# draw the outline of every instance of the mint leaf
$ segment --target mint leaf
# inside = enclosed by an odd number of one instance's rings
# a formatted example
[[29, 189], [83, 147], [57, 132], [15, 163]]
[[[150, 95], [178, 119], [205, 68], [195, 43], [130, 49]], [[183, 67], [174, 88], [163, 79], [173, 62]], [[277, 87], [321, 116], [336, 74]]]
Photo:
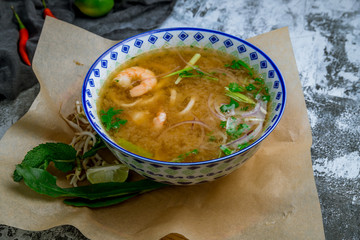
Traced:
[[[67, 144], [61, 143], [47, 143], [45, 144], [41, 144], [28, 152], [24, 158], [21, 164], [18, 165], [30, 167], [35, 168], [39, 168], [46, 169], [49, 163], [53, 160], [55, 167], [64, 172], [70, 171], [73, 168], [76, 157], [76, 150], [71, 146]], [[23, 178], [16, 169], [13, 175], [14, 181], [18, 182]]]

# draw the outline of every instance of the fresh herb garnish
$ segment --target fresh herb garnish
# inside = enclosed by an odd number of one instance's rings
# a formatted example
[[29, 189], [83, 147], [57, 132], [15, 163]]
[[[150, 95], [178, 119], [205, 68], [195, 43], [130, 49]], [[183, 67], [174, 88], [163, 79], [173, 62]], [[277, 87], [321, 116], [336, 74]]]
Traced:
[[264, 95], [263, 97], [262, 95], [262, 100], [266, 102], [270, 101], [270, 95]]
[[76, 156], [76, 151], [72, 146], [62, 143], [51, 143], [41, 144], [28, 152], [25, 157], [22, 163], [17, 165], [14, 174], [14, 181], [18, 182], [23, 178], [26, 185], [38, 193], [53, 197], [75, 197], [77, 198], [64, 200], [65, 204], [76, 206], [100, 207], [113, 205], [145, 192], [160, 188], [167, 185], [154, 182], [150, 180], [142, 180], [135, 182], [126, 182], [122, 183], [112, 182], [96, 184], [81, 187], [67, 188], [61, 188], [56, 185], [56, 177], [45, 170], [50, 162], [54, 162], [55, 167], [60, 170], [66, 172], [71, 170], [75, 167], [77, 160], [87, 158], [95, 155], [98, 150], [106, 147], [103, 141], [97, 136], [97, 140], [93, 148], [88, 151], [81, 156]]
[[186, 72], [192, 70], [197, 67], [199, 66], [189, 66], [191, 67], [187, 67], [182, 69], [169, 74], [161, 78], [164, 78], [180, 74], [184, 72]]
[[183, 72], [179, 73], [179, 77], [184, 78], [204, 78], [212, 80], [218, 81], [218, 78], [212, 77], [199, 70], [195, 69], [193, 69], [189, 71], [181, 71]]
[[224, 121], [221, 121], [220, 124], [221, 129], [222, 128], [226, 128], [226, 123], [228, 122]]
[[225, 67], [229, 67], [233, 69], [240, 69], [241, 67], [241, 66], [248, 70], [249, 75], [252, 77], [254, 74], [254, 70], [250, 67], [244, 62], [241, 60], [233, 60], [231, 64], [226, 64]]
[[246, 86], [246, 89], [249, 91], [255, 90], [257, 88], [252, 84], [248, 84], [250, 85]]
[[250, 127], [246, 124], [239, 124], [237, 125], [238, 122], [236, 118], [232, 117], [231, 117], [226, 126], [226, 132], [231, 138], [232, 139], [236, 139], [240, 137], [243, 133], [245, 129], [249, 128]]
[[216, 140], [216, 137], [212, 135], [210, 137], [209, 135], [208, 141], [213, 142], [217, 141]]
[[112, 129], [118, 129], [120, 125], [123, 125], [128, 121], [114, 116], [119, 114], [124, 110], [114, 110], [114, 108], [112, 106], [111, 109], [110, 107], [106, 113], [104, 110], [102, 110], [100, 111], [101, 121], [104, 125], [107, 131], [111, 130]]
[[248, 97], [243, 94], [236, 92], [237, 93], [233, 92], [232, 92], [228, 90], [226, 90], [225, 95], [239, 102], [244, 102], [250, 104], [256, 104], [255, 101]]
[[[76, 150], [71, 146], [67, 144], [61, 143], [48, 143], [44, 144], [41, 144], [29, 151], [20, 165], [33, 168], [37, 168], [46, 169], [50, 162], [54, 162], [56, 168], [64, 172], [72, 170], [75, 165], [76, 154]], [[14, 181], [18, 182], [23, 178], [15, 169], [13, 176]]]
[[180, 155], [176, 158], [171, 161], [173, 162], [181, 162], [185, 159], [191, 155], [196, 155], [200, 152], [196, 149], [194, 149], [190, 151]]
[[56, 177], [45, 170], [31, 167], [18, 165], [15, 170], [24, 178], [25, 184], [36, 192], [52, 197], [77, 197], [74, 199], [70, 199], [63, 201], [67, 204], [77, 206], [99, 207], [113, 205], [142, 193], [160, 188], [166, 186], [165, 184], [154, 182], [150, 180], [143, 180], [132, 182], [125, 182], [121, 183], [115, 182], [102, 183], [85, 186], [69, 188], [61, 188], [56, 183]]
[[[26, 166], [26, 167], [42, 169], [46, 170], [50, 162], [53, 162], [56, 168], [63, 172], [67, 172], [72, 170], [80, 159], [84, 159], [95, 155], [97, 151], [101, 149], [106, 147], [106, 146], [100, 137], [96, 136], [97, 140], [94, 146], [88, 151], [81, 156], [77, 155], [76, 150], [70, 145], [63, 143], [49, 143], [41, 144], [29, 151], [24, 158], [21, 164], [16, 165], [19, 166]], [[14, 181], [18, 182], [23, 178], [16, 169], [13, 175]]]
[[246, 111], [250, 108], [247, 106], [240, 108], [240, 111]]
[[240, 144], [238, 145], [238, 149], [241, 150], [247, 147], [248, 145], [249, 147], [249, 143], [248, 142], [244, 142], [246, 143]]
[[244, 88], [237, 83], [230, 83], [226, 89], [232, 92], [244, 92], [245, 90]]
[[221, 112], [226, 113], [238, 107], [239, 107], [239, 103], [231, 98], [230, 97], [230, 102], [229, 104], [225, 104], [220, 107]]
[[225, 155], [229, 155], [233, 153], [234, 151], [223, 145], [220, 145], [220, 149], [222, 150]]
[[254, 78], [254, 80], [256, 83], [257, 84], [263, 84], [261, 85], [265, 84], [264, 80], [261, 78]]

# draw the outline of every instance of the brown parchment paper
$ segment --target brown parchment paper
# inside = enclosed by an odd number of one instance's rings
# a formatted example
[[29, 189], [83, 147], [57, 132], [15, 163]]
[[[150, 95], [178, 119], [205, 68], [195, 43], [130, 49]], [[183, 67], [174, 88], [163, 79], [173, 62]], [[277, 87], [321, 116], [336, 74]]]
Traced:
[[172, 232], [177, 232], [192, 240], [233, 239], [324, 239], [321, 213], [312, 169], [310, 150], [312, 138], [306, 108], [288, 30], [283, 28], [247, 40], [260, 48], [274, 60], [285, 78], [288, 97], [284, 115], [274, 132], [263, 142], [260, 150], [243, 166], [228, 176], [213, 182], [199, 185], [182, 187], [169, 187], [145, 194], [118, 205], [100, 209], [78, 208], [65, 205], [61, 199], [55, 199], [37, 194], [22, 183], [13, 182], [12, 173], [16, 164], [21, 162], [27, 151], [41, 143], [52, 141], [70, 142], [73, 132], [58, 115], [61, 103], [63, 113], [72, 111], [74, 99], [79, 98], [83, 79], [88, 69], [100, 54], [115, 43], [67, 23], [51, 18], [46, 19], [33, 62], [33, 69], [41, 85], [40, 93], [25, 116], [10, 128], [0, 142], [0, 223], [30, 230], [41, 230], [64, 224], [74, 225], [86, 236], [91, 239], [158, 239]]

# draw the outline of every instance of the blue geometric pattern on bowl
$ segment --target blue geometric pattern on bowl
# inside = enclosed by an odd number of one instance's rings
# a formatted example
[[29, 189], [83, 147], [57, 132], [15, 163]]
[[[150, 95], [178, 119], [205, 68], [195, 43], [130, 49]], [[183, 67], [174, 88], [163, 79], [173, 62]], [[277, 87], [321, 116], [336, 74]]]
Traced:
[[[85, 78], [82, 91], [82, 100], [85, 113], [90, 123], [95, 130], [104, 141], [117, 158], [130, 168], [142, 175], [152, 180], [169, 184], [184, 185], [188, 185], [211, 181], [224, 176], [232, 172], [239, 167], [257, 151], [261, 143], [274, 129], [280, 120], [284, 111], [286, 96], [285, 84], [280, 72], [273, 61], [263, 52], [255, 46], [237, 37], [224, 33], [207, 29], [191, 28], [171, 28], [167, 29], [160, 29], [143, 33], [127, 39], [115, 45], [101, 55], [90, 68]], [[231, 155], [216, 159], [201, 162], [189, 163], [179, 163], [158, 161], [139, 156], [122, 148], [111, 139], [102, 126], [99, 116], [96, 101], [99, 96], [99, 91], [110, 73], [127, 60], [141, 53], [147, 52], [156, 49], [179, 46], [191, 46], [196, 42], [196, 47], [211, 48], [226, 52], [251, 65], [263, 77], [268, 88], [271, 99], [268, 110], [270, 120], [264, 128], [261, 137], [249, 146]]]

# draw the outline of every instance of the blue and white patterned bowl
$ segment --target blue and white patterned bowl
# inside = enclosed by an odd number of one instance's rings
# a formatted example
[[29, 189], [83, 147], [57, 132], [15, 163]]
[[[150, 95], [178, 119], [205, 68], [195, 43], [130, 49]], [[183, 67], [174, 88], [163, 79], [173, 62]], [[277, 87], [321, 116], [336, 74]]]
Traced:
[[[188, 185], [212, 181], [228, 174], [232, 172], [239, 167], [257, 151], [261, 142], [272, 132], [279, 121], [284, 111], [286, 96], [285, 84], [280, 72], [272, 60], [263, 52], [253, 45], [239, 38], [220, 32], [211, 30], [194, 28], [169, 28], [150, 31], [127, 39], [115, 45], [102, 54], [91, 67], [85, 78], [82, 91], [82, 99], [85, 113], [91, 125], [106, 143], [109, 148], [119, 160], [125, 164], [130, 168], [143, 176], [152, 180], [169, 184], [182, 185]], [[124, 149], [118, 145], [111, 139], [102, 126], [99, 116], [96, 102], [99, 96], [100, 89], [111, 72], [126, 61], [131, 58], [145, 52], [160, 48], [178, 46], [191, 46], [189, 45], [200, 47], [216, 49], [222, 52], [231, 54], [247, 63], [257, 71], [264, 78], [271, 97], [271, 103], [269, 108], [270, 120], [264, 128], [261, 137], [248, 147], [230, 155], [220, 158], [201, 162], [189, 163], [180, 163], [159, 161], [139, 156]]]

